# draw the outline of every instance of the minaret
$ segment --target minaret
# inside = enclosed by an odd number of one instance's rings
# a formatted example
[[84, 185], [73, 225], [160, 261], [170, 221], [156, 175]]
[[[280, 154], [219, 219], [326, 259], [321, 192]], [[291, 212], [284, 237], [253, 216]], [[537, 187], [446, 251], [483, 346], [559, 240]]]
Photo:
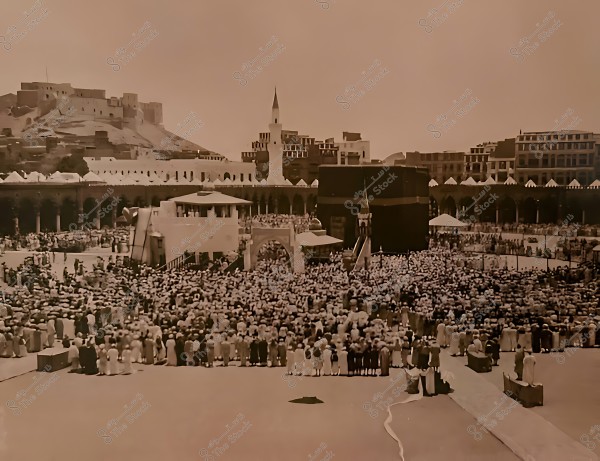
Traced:
[[272, 119], [269, 125], [270, 137], [269, 143], [267, 148], [269, 155], [269, 172], [267, 180], [267, 183], [271, 185], [283, 185], [285, 181], [283, 174], [283, 149], [281, 131], [282, 133], [282, 127], [279, 116], [279, 108], [276, 90], [276, 87], [272, 109]]

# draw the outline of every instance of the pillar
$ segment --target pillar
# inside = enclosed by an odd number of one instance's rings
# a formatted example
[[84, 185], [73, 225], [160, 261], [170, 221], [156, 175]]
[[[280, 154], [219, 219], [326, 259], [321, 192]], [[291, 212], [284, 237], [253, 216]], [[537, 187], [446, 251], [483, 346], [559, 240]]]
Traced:
[[293, 211], [292, 202], [290, 202], [289, 213], [291, 216], [293, 213]]
[[56, 214], [56, 232], [60, 232], [61, 230], [61, 220], [60, 209], [57, 209]]
[[96, 210], [96, 229], [99, 230], [101, 229], [101, 222], [100, 213], [101, 209], [100, 208]]
[[585, 209], [582, 209], [582, 225], [585, 225]]
[[304, 215], [308, 214], [307, 213], [307, 205], [306, 200], [303, 200], [303, 203]]
[[515, 217], [516, 221], [516, 224], [519, 224], [519, 203], [516, 203], [515, 206], [516, 213]]
[[15, 226], [14, 233], [17, 234], [19, 233], [19, 224], [18, 211], [17, 209], [17, 214], [14, 219], [15, 223]]
[[540, 212], [539, 207], [539, 203], [536, 203], [536, 224], [539, 224], [539, 218]]
[[85, 219], [83, 207], [81, 206], [82, 207], [78, 207], [78, 218], [77, 218], [79, 226], [83, 229], [83, 226]]
[[116, 228], [117, 212], [116, 207], [112, 209], [111, 216], [111, 225], [114, 230]]
[[265, 203], [265, 214], [269, 214], [268, 199], [267, 199]]
[[36, 229], [36, 233], [40, 233], [41, 231], [41, 217], [40, 210], [41, 209], [37, 208], [35, 210], [35, 215], [36, 219], [35, 223]]
[[496, 207], [496, 225], [499, 225], [500, 219], [500, 208], [498, 204]]
[[274, 213], [277, 214], [279, 213], [278, 202], [278, 198], [275, 198], [274, 203]]

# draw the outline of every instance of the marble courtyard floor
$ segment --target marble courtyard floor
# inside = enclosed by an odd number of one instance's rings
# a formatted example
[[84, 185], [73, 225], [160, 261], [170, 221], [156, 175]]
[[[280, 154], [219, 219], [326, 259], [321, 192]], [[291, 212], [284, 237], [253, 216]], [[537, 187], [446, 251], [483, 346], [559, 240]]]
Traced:
[[[0, 459], [14, 461], [55, 461], [84, 456], [87, 461], [144, 459], [149, 461], [169, 459], [192, 460], [293, 460], [322, 459], [330, 452], [336, 460], [400, 460], [398, 445], [385, 431], [386, 410], [370, 416], [362, 407], [378, 393], [391, 397], [394, 387], [388, 378], [353, 377], [283, 378], [283, 368], [264, 369], [171, 367], [136, 365], [137, 373], [128, 376], [100, 377], [71, 374], [64, 370], [51, 374], [32, 372], [0, 382]], [[481, 415], [469, 413], [454, 400], [472, 394], [475, 401], [478, 387], [489, 385], [500, 393], [501, 368], [511, 368], [512, 354], [503, 352], [500, 366], [491, 373], [478, 375], [466, 368], [462, 374], [463, 358], [442, 357], [453, 374], [454, 386], [463, 390], [449, 396], [439, 396], [393, 406], [391, 428], [402, 442], [405, 460], [459, 459], [464, 460], [509, 460], [528, 459], [516, 454], [490, 431], [478, 440], [466, 430]], [[578, 456], [566, 457], [558, 450], [554, 459], [595, 459], [599, 451], [586, 450], [578, 441], [581, 435], [600, 422], [600, 393], [595, 391], [600, 373], [600, 350], [578, 350], [559, 366], [552, 356], [538, 354], [537, 376], [544, 384], [545, 406], [532, 409], [519, 409], [526, 416], [509, 419], [511, 426], [535, 438], [535, 428], [528, 427], [527, 414], [541, 418], [580, 449]], [[304, 396], [316, 396], [325, 403], [312, 405], [293, 404], [287, 401]], [[14, 400], [25, 401], [32, 396], [36, 397], [17, 415]], [[409, 395], [402, 392], [393, 401], [402, 401]], [[109, 423], [112, 419], [116, 423], [111, 437]], [[6, 361], [15, 359], [0, 359], [0, 369], [6, 366]], [[392, 378], [403, 371], [392, 368]], [[219, 439], [217, 443], [210, 447], [211, 440]], [[542, 441], [551, 445], [555, 440]]]

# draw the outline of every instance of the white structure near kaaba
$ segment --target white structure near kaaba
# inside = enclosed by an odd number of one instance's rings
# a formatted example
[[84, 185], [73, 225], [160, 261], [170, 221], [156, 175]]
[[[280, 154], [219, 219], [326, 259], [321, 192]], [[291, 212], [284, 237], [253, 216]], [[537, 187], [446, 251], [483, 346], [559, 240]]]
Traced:
[[176, 260], [185, 253], [193, 255], [196, 263], [234, 252], [238, 252], [240, 244], [239, 207], [251, 205], [251, 202], [210, 190], [201, 191], [160, 202], [160, 207], [138, 209], [132, 253], [132, 260], [152, 265], [164, 265]]

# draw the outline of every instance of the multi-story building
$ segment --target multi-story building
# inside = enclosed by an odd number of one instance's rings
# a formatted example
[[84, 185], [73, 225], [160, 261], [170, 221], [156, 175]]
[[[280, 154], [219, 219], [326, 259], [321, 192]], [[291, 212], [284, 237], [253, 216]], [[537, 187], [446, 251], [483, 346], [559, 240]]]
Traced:
[[539, 185], [545, 185], [551, 178], [560, 185], [565, 186], [575, 179], [582, 185], [589, 185], [596, 179], [598, 172], [598, 150], [594, 133], [585, 131], [568, 130], [550, 132], [523, 132], [516, 139], [516, 182], [523, 184], [530, 180]]
[[515, 138], [510, 138], [497, 142], [494, 151], [489, 154], [487, 165], [487, 177], [491, 177], [498, 183], [502, 183], [506, 181], [509, 176], [514, 178], [515, 170]]
[[470, 148], [470, 152], [465, 154], [465, 175], [472, 178], [477, 181], [485, 181], [489, 177], [488, 170], [488, 165], [490, 156], [495, 150], [498, 143], [494, 142], [487, 142], [479, 144], [475, 147]]
[[369, 164], [371, 160], [370, 157], [370, 141], [362, 140], [360, 133], [342, 132], [343, 140], [340, 142], [334, 142], [334, 146], [336, 146], [338, 155], [337, 160], [338, 165], [347, 165]]
[[444, 151], [444, 152], [423, 153], [419, 152], [406, 152], [404, 160], [396, 160], [395, 164], [400, 165], [422, 167], [427, 168], [429, 172], [430, 178], [435, 180], [438, 184], [442, 184], [448, 179], [452, 177], [458, 182], [464, 178], [465, 174], [465, 152]]
[[[370, 142], [361, 139], [361, 133], [343, 132], [343, 140], [339, 143], [332, 138], [328, 138], [324, 141], [305, 135], [301, 135], [298, 131], [281, 129], [281, 137], [283, 176], [295, 184], [302, 179], [310, 185], [318, 176], [318, 166], [323, 165], [356, 165], [364, 163], [370, 163]], [[271, 131], [259, 133], [258, 141], [252, 142], [252, 150], [241, 153], [242, 161], [255, 163], [258, 175], [268, 176], [269, 154], [268, 147], [271, 141]], [[275, 97], [272, 111], [279, 110], [278, 102]], [[277, 123], [281, 124], [279, 118]]]

